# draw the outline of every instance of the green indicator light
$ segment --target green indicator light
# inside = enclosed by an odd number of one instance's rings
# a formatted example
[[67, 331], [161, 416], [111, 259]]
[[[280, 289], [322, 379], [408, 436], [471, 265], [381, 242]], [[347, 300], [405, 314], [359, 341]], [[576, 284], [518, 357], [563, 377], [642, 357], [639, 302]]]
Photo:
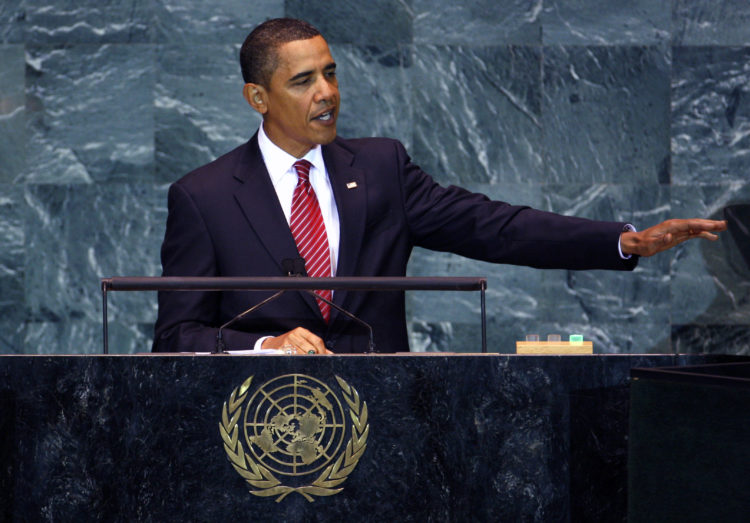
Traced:
[[583, 342], [583, 335], [577, 334], [570, 334], [569, 339], [570, 343], [577, 344], [582, 344]]

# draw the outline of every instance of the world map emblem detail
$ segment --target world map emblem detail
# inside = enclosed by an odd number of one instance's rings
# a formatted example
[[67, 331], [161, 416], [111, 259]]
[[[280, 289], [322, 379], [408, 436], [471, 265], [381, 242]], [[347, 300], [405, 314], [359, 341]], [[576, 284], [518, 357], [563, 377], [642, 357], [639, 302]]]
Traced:
[[315, 496], [330, 496], [343, 491], [340, 486], [354, 469], [365, 450], [369, 430], [367, 404], [360, 401], [358, 392], [337, 375], [338, 392], [316, 378], [301, 374], [288, 374], [269, 380], [251, 392], [252, 376], [234, 390], [223, 406], [219, 428], [225, 451], [233, 468], [253, 487], [250, 492], [256, 496], [274, 497], [278, 503], [291, 493], [297, 492], [309, 501], [314, 501]]

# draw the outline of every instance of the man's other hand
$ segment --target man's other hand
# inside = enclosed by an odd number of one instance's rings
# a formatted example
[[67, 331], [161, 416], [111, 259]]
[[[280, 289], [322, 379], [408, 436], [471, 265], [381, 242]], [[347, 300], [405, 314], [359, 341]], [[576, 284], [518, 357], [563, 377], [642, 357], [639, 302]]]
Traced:
[[727, 221], [722, 221], [699, 219], [671, 219], [639, 232], [623, 232], [620, 237], [621, 249], [624, 254], [643, 256], [650, 256], [671, 248], [687, 240], [695, 238], [701, 238], [713, 241], [717, 240], [718, 236], [712, 233], [723, 231], [727, 229]]
[[291, 331], [285, 333], [279, 336], [269, 338], [263, 341], [262, 346], [263, 349], [276, 349], [281, 350], [290, 355], [305, 354], [334, 354], [326, 348], [323, 340], [308, 330], [301, 327], [297, 327]]

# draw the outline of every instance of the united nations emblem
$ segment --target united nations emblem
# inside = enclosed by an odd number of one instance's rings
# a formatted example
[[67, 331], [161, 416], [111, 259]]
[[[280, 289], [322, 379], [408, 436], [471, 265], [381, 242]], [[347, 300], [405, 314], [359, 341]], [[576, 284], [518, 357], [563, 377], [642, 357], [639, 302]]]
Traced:
[[232, 466], [253, 488], [249, 491], [254, 495], [266, 497], [277, 496], [277, 503], [295, 491], [313, 502], [315, 496], [331, 496], [344, 490], [340, 486], [355, 468], [365, 450], [369, 429], [367, 404], [360, 401], [357, 391], [341, 378], [336, 376], [341, 396], [348, 408], [345, 409], [334, 390], [318, 379], [303, 374], [288, 374], [269, 380], [251, 393], [252, 375], [234, 390], [223, 406], [219, 428], [225, 450]]

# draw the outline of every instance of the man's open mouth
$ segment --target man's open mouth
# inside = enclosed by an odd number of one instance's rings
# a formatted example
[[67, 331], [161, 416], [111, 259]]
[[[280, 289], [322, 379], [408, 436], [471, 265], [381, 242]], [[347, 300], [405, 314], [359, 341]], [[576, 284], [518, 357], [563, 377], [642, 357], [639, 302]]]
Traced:
[[313, 118], [313, 120], [319, 120], [323, 122], [327, 122], [332, 120], [333, 116], [333, 110], [329, 110], [329, 111], [323, 113]]

